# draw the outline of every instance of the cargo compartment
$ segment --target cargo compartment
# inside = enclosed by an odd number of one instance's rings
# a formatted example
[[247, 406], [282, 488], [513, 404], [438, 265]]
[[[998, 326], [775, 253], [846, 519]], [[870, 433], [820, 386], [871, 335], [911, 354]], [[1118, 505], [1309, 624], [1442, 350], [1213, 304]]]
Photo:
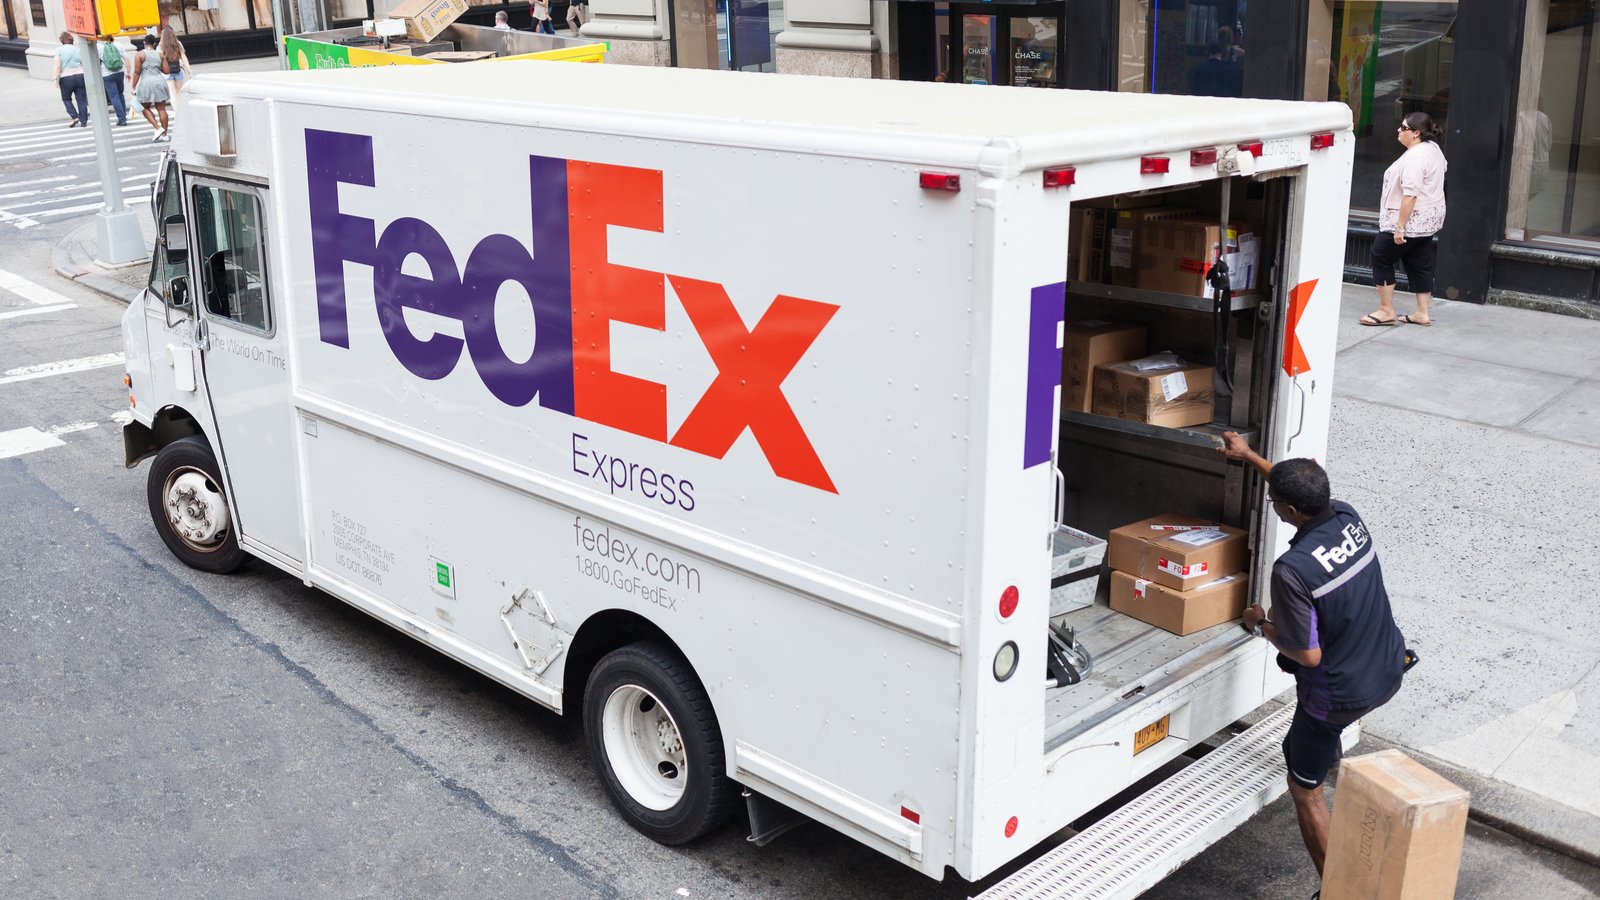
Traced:
[[[1058, 637], [1074, 639], [1089, 663], [1089, 673], [1076, 685], [1046, 681], [1046, 747], [1059, 746], [1108, 714], [1140, 700], [1143, 689], [1197, 659], [1227, 652], [1242, 635], [1234, 621], [1206, 624], [1261, 596], [1262, 551], [1253, 474], [1220, 454], [1222, 432], [1237, 431], [1258, 449], [1271, 424], [1277, 354], [1289, 287], [1278, 282], [1296, 176], [1263, 180], [1235, 177], [1172, 190], [1093, 199], [1073, 205], [1058, 455], [1057, 525], [1103, 543], [1115, 528], [1171, 516], [1174, 530], [1218, 522], [1246, 534], [1241, 572], [1208, 571], [1203, 578], [1152, 580], [1153, 572], [1129, 571], [1119, 580], [1126, 608], [1168, 625], [1169, 630], [1111, 607], [1112, 560], [1097, 568], [1093, 587], [1057, 576], [1052, 584], [1051, 624]], [[1231, 288], [1224, 304], [1210, 294], [1206, 275], [1226, 234]], [[1220, 565], [1232, 568], [1241, 555], [1232, 552]], [[1226, 189], [1229, 229], [1221, 227]]]

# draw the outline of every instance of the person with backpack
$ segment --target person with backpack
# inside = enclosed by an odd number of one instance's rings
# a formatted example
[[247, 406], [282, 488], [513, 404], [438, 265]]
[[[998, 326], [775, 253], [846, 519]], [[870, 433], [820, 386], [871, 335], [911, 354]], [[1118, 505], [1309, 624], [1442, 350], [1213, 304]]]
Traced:
[[103, 68], [102, 74], [106, 95], [116, 114], [118, 126], [127, 126], [127, 107], [125, 99], [125, 82], [126, 76], [124, 56], [114, 40], [112, 41], [96, 42]]
[[175, 99], [181, 92], [185, 80], [190, 73], [190, 65], [183, 45], [171, 25], [164, 25], [160, 31], [159, 48], [159, 69], [169, 84], [171, 97]]

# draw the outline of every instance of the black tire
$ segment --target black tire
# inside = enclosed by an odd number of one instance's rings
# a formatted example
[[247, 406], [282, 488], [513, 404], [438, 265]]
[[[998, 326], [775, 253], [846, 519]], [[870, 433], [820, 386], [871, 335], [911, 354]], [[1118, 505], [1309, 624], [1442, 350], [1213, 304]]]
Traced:
[[[187, 566], [212, 573], [228, 573], [239, 569], [249, 557], [239, 545], [230, 507], [214, 455], [203, 438], [191, 436], [173, 442], [160, 450], [152, 464], [147, 483], [147, 500], [154, 525], [169, 550]], [[180, 532], [181, 523], [187, 522], [194, 528], [217, 527], [219, 510], [226, 519], [215, 532]], [[193, 491], [195, 499], [185, 505], [178, 495], [186, 489]]]
[[[593, 764], [614, 805], [632, 827], [664, 845], [680, 845], [694, 840], [722, 825], [736, 809], [738, 788], [727, 776], [721, 731], [703, 685], [683, 657], [662, 642], [646, 641], [623, 647], [604, 656], [589, 675], [584, 700], [584, 722]], [[617, 703], [608, 721], [640, 721], [664, 711], [681, 744], [681, 755], [661, 750], [671, 740], [655, 735], [644, 741], [619, 740], [616, 727], [608, 729], [607, 707], [615, 695]], [[646, 742], [663, 757], [652, 777], [646, 760], [636, 760], [635, 747]], [[681, 767], [663, 759], [669, 755], [682, 759]], [[682, 791], [674, 802], [670, 791]]]

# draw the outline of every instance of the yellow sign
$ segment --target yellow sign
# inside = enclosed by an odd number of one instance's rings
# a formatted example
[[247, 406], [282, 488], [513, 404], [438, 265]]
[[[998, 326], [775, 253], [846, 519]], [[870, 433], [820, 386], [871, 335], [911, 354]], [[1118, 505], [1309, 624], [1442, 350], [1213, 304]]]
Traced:
[[107, 38], [122, 35], [143, 35], [146, 30], [161, 24], [157, 0], [64, 0], [63, 6], [66, 28], [70, 33], [88, 38]]

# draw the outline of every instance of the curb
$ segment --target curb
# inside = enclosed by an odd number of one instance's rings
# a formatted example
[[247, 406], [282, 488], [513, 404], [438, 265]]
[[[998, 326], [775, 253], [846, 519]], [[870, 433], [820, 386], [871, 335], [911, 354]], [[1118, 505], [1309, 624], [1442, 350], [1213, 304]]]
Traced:
[[100, 271], [90, 263], [86, 265], [73, 250], [83, 243], [77, 235], [86, 228], [93, 228], [93, 222], [66, 234], [51, 250], [51, 267], [58, 276], [86, 287], [107, 297], [129, 305], [139, 293], [139, 289]]
[[1594, 834], [1594, 817], [1546, 798], [1461, 767], [1419, 751], [1364, 732], [1357, 750], [1362, 753], [1391, 748], [1400, 750], [1471, 793], [1468, 819], [1528, 843], [1600, 869], [1600, 841], [1576, 842], [1568, 836]]

